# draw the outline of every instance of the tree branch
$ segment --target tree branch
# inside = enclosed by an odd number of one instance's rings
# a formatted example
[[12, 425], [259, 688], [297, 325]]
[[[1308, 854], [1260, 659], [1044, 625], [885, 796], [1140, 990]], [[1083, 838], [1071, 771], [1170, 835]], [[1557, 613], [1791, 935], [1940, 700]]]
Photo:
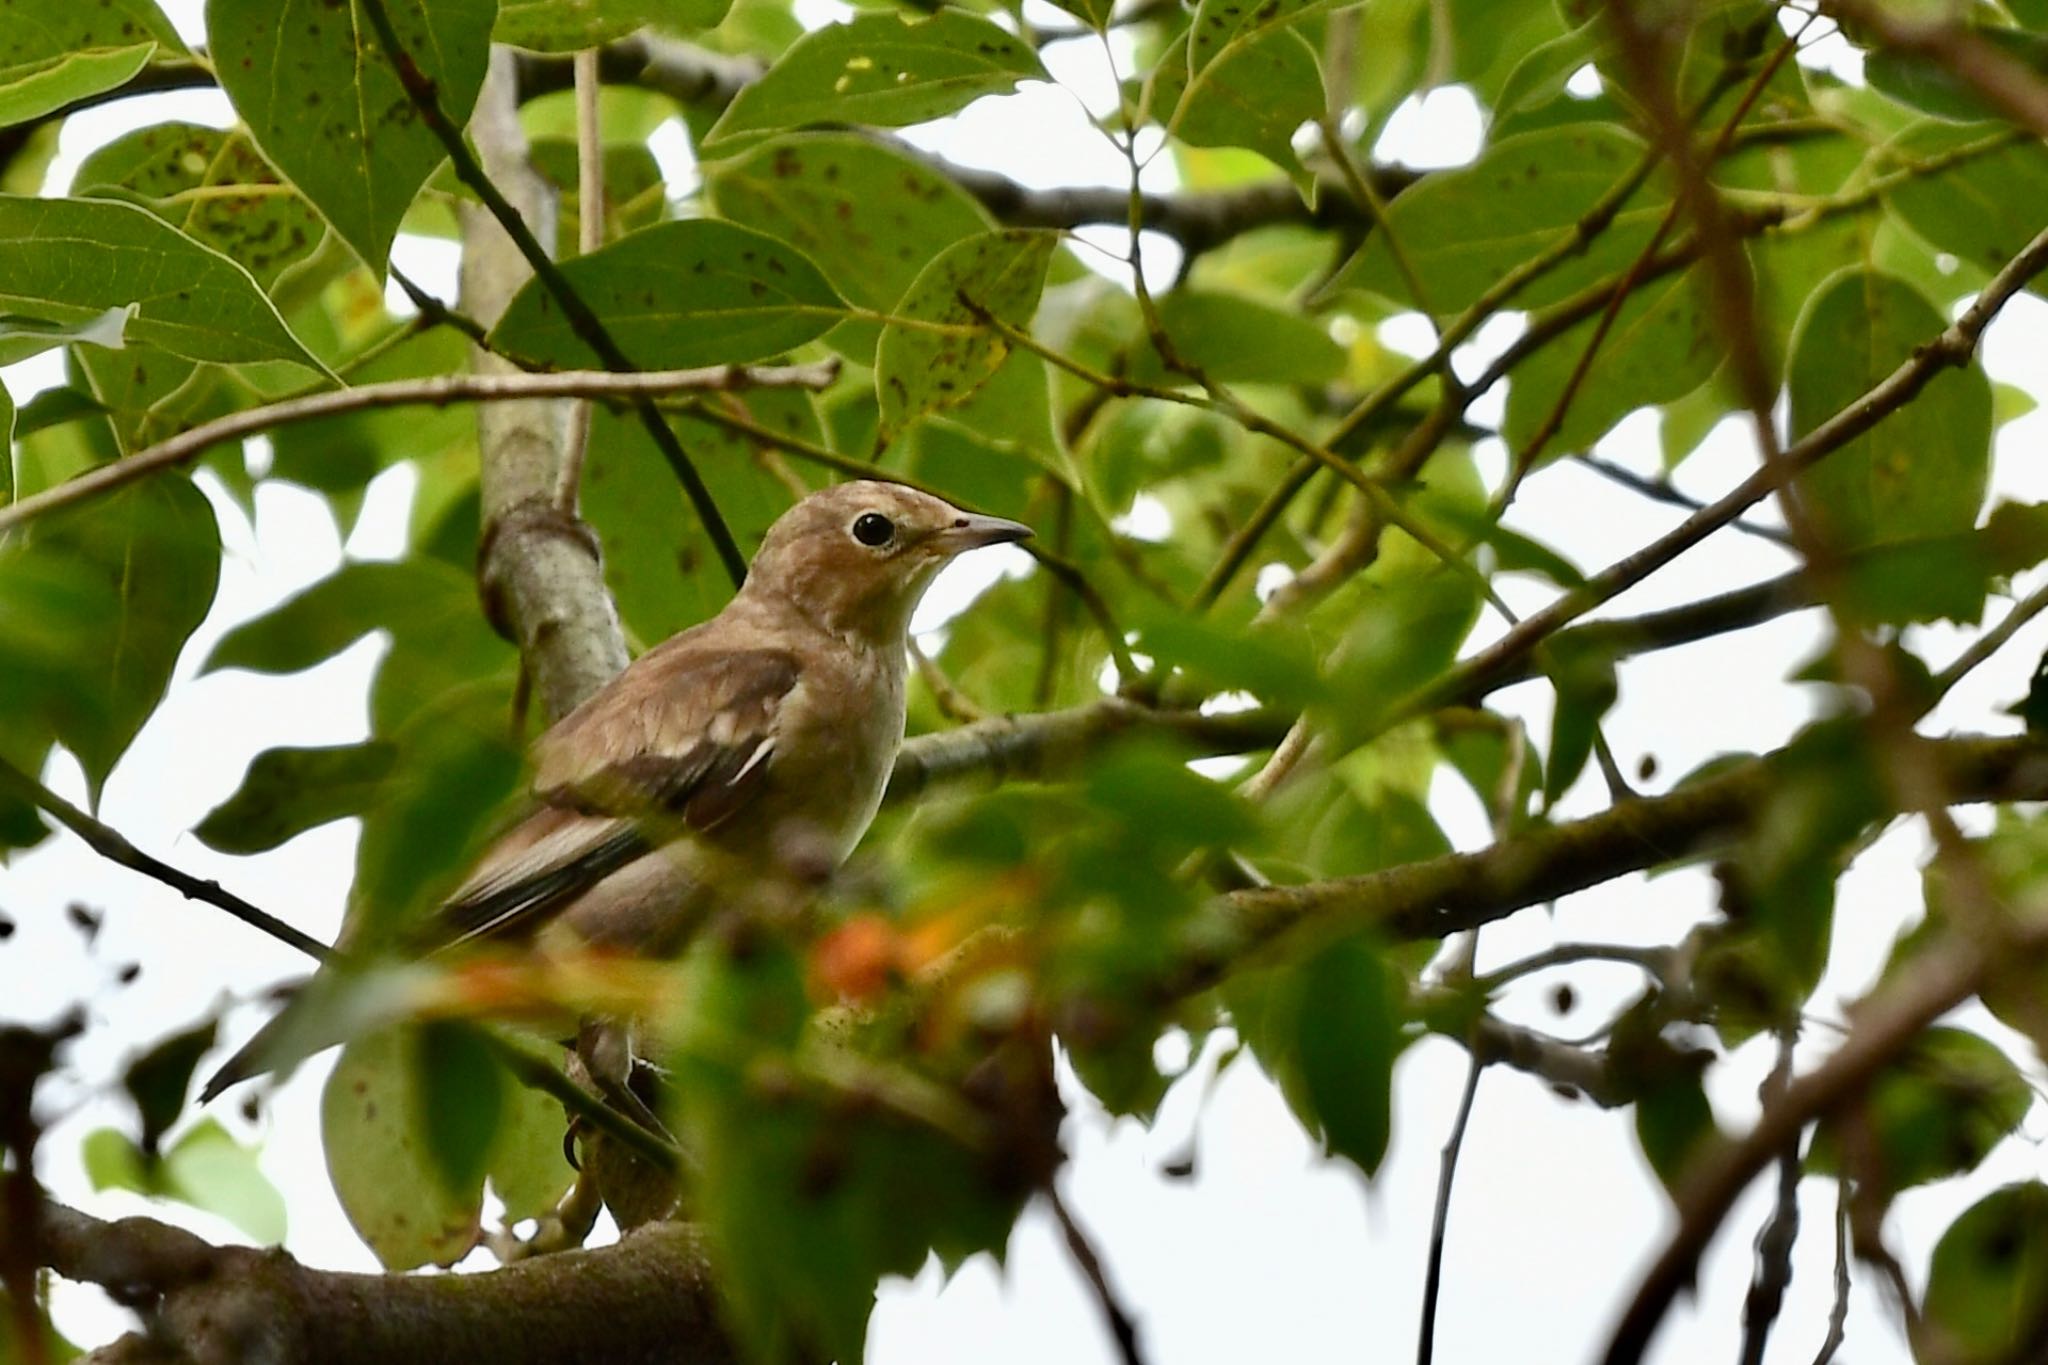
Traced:
[[635, 397], [762, 388], [825, 388], [836, 378], [837, 365], [829, 363], [789, 366], [722, 366], [679, 370], [614, 373], [606, 371], [527, 372], [495, 367], [483, 372], [369, 384], [306, 395], [239, 411], [200, 425], [125, 458], [98, 466], [56, 487], [0, 507], [0, 534], [50, 512], [118, 489], [160, 471], [190, 462], [216, 445], [291, 424], [365, 410], [414, 405], [441, 406], [459, 402], [511, 404], [536, 400], [579, 398], [618, 401]]
[[[281, 1251], [216, 1245], [153, 1219], [134, 1216], [109, 1223], [61, 1205], [44, 1205], [40, 1249], [49, 1268], [68, 1279], [101, 1285], [120, 1303], [143, 1312], [162, 1355], [195, 1365], [234, 1365], [254, 1359], [277, 1365], [322, 1365], [371, 1360], [425, 1362], [490, 1360], [496, 1365], [690, 1360], [695, 1365], [738, 1365], [742, 1355], [717, 1320], [717, 1303], [700, 1235], [686, 1224], [652, 1224], [603, 1249], [565, 1251], [485, 1273], [441, 1276], [336, 1273], [309, 1268]], [[150, 1339], [130, 1337], [121, 1349], [132, 1352]]]
[[[1169, 984], [1172, 995], [1203, 989], [1283, 936], [1302, 935], [1322, 939], [1370, 928], [1396, 940], [1438, 939], [1629, 873], [1660, 866], [1724, 845], [1748, 826], [1773, 786], [1776, 755], [1753, 759], [1660, 796], [1631, 799], [1585, 819], [1546, 827], [1475, 852], [1452, 854], [1357, 876], [1235, 891], [1224, 900], [1237, 941], [1196, 951], [1185, 960], [1182, 978]], [[2048, 799], [2048, 746], [2033, 737], [1966, 737], [1928, 742], [1957, 803]]]

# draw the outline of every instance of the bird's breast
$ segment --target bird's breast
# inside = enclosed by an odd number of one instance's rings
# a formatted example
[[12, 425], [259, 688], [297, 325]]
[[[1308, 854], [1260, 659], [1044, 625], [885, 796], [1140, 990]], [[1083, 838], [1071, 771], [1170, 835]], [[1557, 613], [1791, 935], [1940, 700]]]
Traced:
[[903, 734], [905, 720], [904, 667], [866, 651], [842, 659], [832, 668], [808, 669], [778, 714], [775, 758], [769, 769], [766, 799], [750, 804], [751, 829], [733, 832], [747, 839], [768, 839], [779, 856], [826, 862], [833, 869], [851, 853], [875, 816]]

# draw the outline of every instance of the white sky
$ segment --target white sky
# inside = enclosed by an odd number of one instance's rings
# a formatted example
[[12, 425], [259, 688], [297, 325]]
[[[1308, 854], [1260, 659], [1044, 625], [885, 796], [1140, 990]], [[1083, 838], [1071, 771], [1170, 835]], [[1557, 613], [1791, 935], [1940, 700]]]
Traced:
[[[1412, 1351], [1438, 1157], [1463, 1079], [1463, 1052], [1432, 1039], [1412, 1048], [1398, 1068], [1394, 1147], [1375, 1182], [1317, 1156], [1268, 1082], [1244, 1059], [1209, 1083], [1214, 1047], [1172, 1095], [1154, 1129], [1110, 1120], [1072, 1085], [1065, 1190], [1140, 1324], [1152, 1362], [1406, 1358]], [[335, 931], [353, 857], [354, 822], [327, 826], [253, 859], [215, 855], [185, 832], [236, 787], [249, 757], [271, 745], [349, 742], [367, 733], [364, 689], [380, 647], [372, 640], [293, 678], [192, 674], [219, 634], [331, 572], [343, 556], [388, 557], [400, 550], [410, 474], [380, 477], [346, 547], [321, 501], [291, 487], [265, 485], [252, 526], [211, 487], [227, 548], [217, 606], [188, 648], [170, 696], [108, 785], [101, 814], [138, 843], [327, 938]], [[1457, 1183], [1438, 1336], [1439, 1362], [1590, 1359], [1671, 1216], [1639, 1158], [1626, 1116], [1560, 1102], [1537, 1082], [1499, 1068], [1484, 1080]], [[0, 907], [19, 927], [0, 951], [0, 1014], [43, 1021], [83, 996], [94, 1025], [71, 1055], [76, 1083], [47, 1087], [41, 1173], [57, 1196], [107, 1216], [141, 1210], [140, 1199], [91, 1193], [76, 1159], [82, 1134], [125, 1117], [113, 1084], [127, 1054], [228, 997], [246, 1001], [305, 966], [289, 949], [94, 857], [63, 835], [0, 870]], [[882, 1290], [869, 1356], [884, 1365], [969, 1359], [994, 1365], [1111, 1361], [1114, 1352], [1048, 1218], [1035, 1209], [1016, 1228], [1005, 1269], [981, 1257], [943, 1285], [937, 1268]], [[1625, 664], [1624, 702], [1607, 724], [1624, 769], [1655, 753], [1662, 787], [1713, 753], [1776, 746], [1809, 716], [1807, 691], [1775, 682], [1819, 644], [1817, 623], [1804, 617]], [[1088, 128], [1084, 104], [1058, 89], [1031, 87], [915, 135], [926, 146], [1035, 184], [1120, 183], [1121, 162]], [[1691, 870], [1655, 880], [1628, 878], [1486, 930], [1482, 969], [1565, 939], [1667, 942], [1712, 904], [1706, 874]], [[374, 1268], [332, 1201], [316, 1140], [321, 1062], [309, 1065], [267, 1106], [263, 1165], [290, 1203], [289, 1250], [316, 1266]], [[1859, 861], [1841, 887], [1836, 959], [1817, 999], [1822, 1012], [1864, 990], [1918, 899], [1919, 838], [1910, 830], [1883, 839]], [[1604, 565], [1679, 519], [1587, 473], [1563, 467], [1529, 483], [1511, 519], [1588, 568]], [[1745, 1196], [1706, 1261], [1701, 1298], [1672, 1314], [1651, 1357], [1666, 1364], [1734, 1358], [1753, 1237], [1769, 1206], [1762, 1185]], [[2041, 1172], [2041, 1107], [1973, 1177], [1904, 1195], [1886, 1227], [1916, 1286], [1938, 1230], [1989, 1187]], [[1790, 1300], [1775, 1334], [1773, 1360], [1809, 1360], [1823, 1335], [1831, 1296], [1833, 1186], [1808, 1180]], [[1566, 1037], [1595, 1026], [1636, 987], [1630, 969], [1596, 965], [1523, 982], [1501, 1012]], [[1722, 535], [1616, 603], [1619, 613], [1675, 603], [1782, 571], [1782, 554], [1741, 535]], [[1462, 91], [1441, 91], [1397, 114], [1380, 152], [1420, 165], [1456, 164], [1477, 150], [1479, 117]], [[2021, 695], [2048, 626], [2037, 621], [1947, 700], [1929, 729], [2012, 729], [1996, 709]], [[220, 97], [188, 94], [133, 101], [72, 119], [52, 186], [61, 186], [86, 151], [142, 120], [229, 118]], [[1990, 372], [2048, 401], [2040, 364], [2048, 307], [2023, 295], [1986, 339]], [[1864, 1365], [1908, 1359], [1889, 1310], [1859, 1275], [1843, 1358]], [[2039, 450], [2047, 418], [2034, 414], [2002, 429], [1994, 495], [2048, 498], [2048, 477], [2018, 452]], [[1749, 1122], [1768, 1049], [1755, 1043], [1713, 1074], [1712, 1099], [1724, 1127]], [[59, 1326], [85, 1345], [107, 1340], [130, 1321], [94, 1290], [59, 1283], [54, 1296]], [[1725, 427], [1683, 471], [1683, 486], [1712, 497], [1752, 467], [1739, 433]], [[1047, 51], [1052, 71], [1098, 108], [1108, 89], [1098, 48], [1073, 42]], [[1447, 780], [1432, 804], [1461, 848], [1486, 840], [1477, 803]], [[1640, 414], [1607, 438], [1602, 452], [1644, 470], [1656, 464], [1654, 419]], [[444, 244], [401, 241], [401, 261], [427, 281], [448, 285], [453, 257]], [[1547, 735], [1549, 697], [1527, 684], [1495, 699]], [[61, 914], [71, 899], [106, 908], [106, 928], [89, 951]], [[48, 357], [0, 373], [18, 403], [59, 375]], [[148, 1210], [222, 1240], [238, 1235], [218, 1220], [169, 1204]], [[920, 625], [941, 622], [972, 589], [959, 577], [942, 583]], [[1561, 978], [1577, 987], [1577, 1008], [1559, 1020], [1546, 1001]], [[1972, 1009], [1963, 1017], [2032, 1062], [2027, 1046]], [[49, 779], [74, 799], [83, 795], [75, 765], [60, 759]], [[1544, 589], [1521, 581], [1503, 586], [1518, 609], [1540, 603]], [[1159, 1170], [1193, 1146], [1196, 1175], [1176, 1181]], [[1604, 800], [1591, 778], [1566, 803], [1587, 812]], [[114, 972], [130, 960], [145, 964], [135, 985], [115, 989]], [[1957, 649], [1953, 632], [1931, 632], [1937, 666]], [[167, 6], [194, 38], [197, 3]], [[1492, 328], [1474, 346], [1495, 351], [1512, 329]], [[1147, 264], [1171, 271], [1163, 242]]]

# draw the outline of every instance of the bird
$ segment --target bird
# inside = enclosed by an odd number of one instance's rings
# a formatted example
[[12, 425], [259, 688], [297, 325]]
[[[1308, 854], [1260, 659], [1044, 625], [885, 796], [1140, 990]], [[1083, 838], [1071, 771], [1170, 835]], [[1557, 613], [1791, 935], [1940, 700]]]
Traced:
[[[962, 552], [1031, 537], [1024, 523], [962, 510], [939, 497], [900, 484], [857, 479], [813, 491], [769, 527], [737, 593], [720, 612], [646, 652], [541, 735], [534, 743], [529, 807], [484, 852], [432, 916], [416, 946], [440, 954], [483, 943], [547, 955], [598, 949], [658, 958], [676, 954], [729, 888], [751, 877], [786, 877], [792, 859], [827, 872], [845, 861], [877, 812], [904, 731], [909, 622], [937, 571]], [[280, 1017], [264, 1027], [208, 1081], [202, 1103], [265, 1070]]]

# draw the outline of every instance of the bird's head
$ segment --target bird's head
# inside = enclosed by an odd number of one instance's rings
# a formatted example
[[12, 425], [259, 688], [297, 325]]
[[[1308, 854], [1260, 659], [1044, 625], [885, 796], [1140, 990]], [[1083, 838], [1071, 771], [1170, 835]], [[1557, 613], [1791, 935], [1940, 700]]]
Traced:
[[1024, 524], [960, 510], [940, 498], [899, 485], [876, 481], [852, 481], [810, 494], [771, 525], [751, 566], [745, 590], [750, 594], [783, 598], [835, 633], [853, 634], [883, 645], [901, 640], [917, 602], [940, 568], [960, 553], [982, 546], [1020, 541], [1033, 534]]

